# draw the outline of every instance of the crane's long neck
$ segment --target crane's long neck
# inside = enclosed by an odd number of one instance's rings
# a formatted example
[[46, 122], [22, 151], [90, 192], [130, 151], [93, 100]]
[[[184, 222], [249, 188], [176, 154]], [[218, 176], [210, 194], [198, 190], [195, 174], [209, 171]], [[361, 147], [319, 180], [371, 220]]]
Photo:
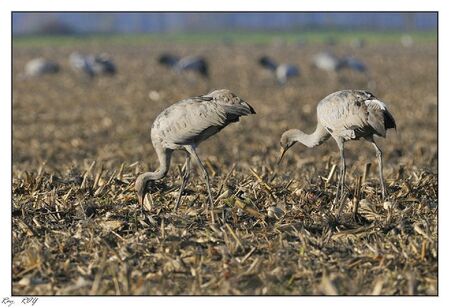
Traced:
[[158, 180], [164, 177], [167, 173], [169, 169], [172, 152], [172, 150], [161, 148], [163, 147], [157, 146], [155, 148], [158, 157], [159, 163], [159, 167], [156, 171], [152, 172], [146, 172], [142, 174], [139, 177], [144, 181], [142, 182], [146, 182], [150, 180]]
[[318, 123], [316, 128], [315, 131], [311, 134], [307, 134], [299, 130], [293, 130], [290, 137], [293, 141], [299, 142], [310, 148], [320, 145], [330, 137], [330, 135], [326, 129], [319, 123]]

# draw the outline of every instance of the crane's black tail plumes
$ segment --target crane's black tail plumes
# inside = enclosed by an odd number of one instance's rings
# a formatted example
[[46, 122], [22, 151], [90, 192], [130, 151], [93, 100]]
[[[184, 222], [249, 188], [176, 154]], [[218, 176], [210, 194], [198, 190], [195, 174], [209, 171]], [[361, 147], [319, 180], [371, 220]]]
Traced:
[[392, 128], [394, 128], [396, 131], [396, 124], [395, 120], [393, 116], [389, 111], [385, 110], [384, 113], [384, 120], [385, 128], [386, 130]]
[[234, 107], [236, 108], [236, 112], [240, 115], [244, 116], [252, 114], [256, 114], [255, 110], [254, 109], [250, 104], [245, 101], [241, 99], [238, 103], [234, 103], [233, 106]]
[[161, 64], [171, 67], [175, 66], [179, 60], [179, 58], [170, 54], [166, 53], [164, 53], [159, 57], [158, 62]]
[[266, 68], [270, 70], [275, 71], [277, 67], [277, 64], [272, 60], [269, 57], [265, 56], [264, 56], [259, 59], [260, 66], [261, 65]]
[[199, 63], [198, 71], [203, 77], [208, 78], [209, 76], [209, 71], [207, 62], [205, 60], [201, 59]]
[[251, 105], [244, 101], [235, 104], [229, 105], [222, 105], [222, 108], [224, 108], [227, 123], [237, 122], [239, 121], [239, 117], [244, 116], [246, 116], [252, 114], [256, 114], [255, 110], [254, 109]]
[[256, 114], [256, 113], [253, 107], [247, 103], [245, 103], [247, 106], [249, 110], [249, 113], [247, 114]]

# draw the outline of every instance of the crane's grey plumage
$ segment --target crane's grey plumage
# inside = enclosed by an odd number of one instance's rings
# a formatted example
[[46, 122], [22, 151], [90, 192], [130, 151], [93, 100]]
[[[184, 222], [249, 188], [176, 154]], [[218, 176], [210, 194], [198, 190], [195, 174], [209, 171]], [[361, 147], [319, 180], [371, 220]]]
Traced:
[[318, 121], [316, 129], [313, 134], [306, 134], [297, 129], [292, 129], [285, 132], [281, 138], [282, 153], [280, 158], [280, 162], [285, 153], [291, 146], [297, 142], [301, 142], [308, 147], [314, 147], [320, 145], [331, 136], [334, 138], [339, 148], [341, 161], [340, 174], [336, 197], [336, 201], [343, 196], [346, 169], [344, 153], [344, 142], [352, 140], [356, 140], [363, 138], [370, 142], [374, 146], [378, 160], [382, 197], [385, 198], [386, 193], [383, 176], [382, 152], [377, 145], [373, 137], [375, 136], [386, 137], [386, 131], [391, 128], [396, 128], [396, 124], [394, 118], [383, 102], [379, 100], [370, 92], [361, 90], [343, 90], [331, 94], [320, 101], [317, 107], [317, 117]]
[[158, 58], [159, 63], [167, 66], [173, 69], [178, 72], [185, 71], [194, 71], [205, 77], [209, 76], [208, 62], [203, 57], [197, 56], [188, 56], [180, 59], [179, 57], [173, 55], [168, 53], [164, 53]]
[[102, 54], [94, 56], [92, 62], [93, 71], [97, 74], [112, 75], [113, 75], [117, 72], [117, 68], [113, 61], [107, 54], [103, 53]]
[[77, 52], [75, 52], [70, 54], [69, 58], [69, 62], [72, 67], [75, 71], [83, 72], [85, 74], [90, 77], [94, 77], [98, 75], [114, 75], [117, 70], [115, 65], [112, 60], [106, 54], [94, 55], [83, 55]]
[[344, 69], [348, 69], [356, 71], [362, 73], [367, 73], [367, 66], [360, 60], [353, 57], [346, 56], [346, 57], [339, 58], [333, 54], [329, 52], [322, 52], [318, 54], [313, 58], [313, 67], [329, 72], [338, 72]]
[[278, 64], [267, 56], [264, 56], [259, 59], [260, 66], [261, 64], [264, 68], [268, 69], [273, 72], [279, 84], [282, 85], [286, 83], [288, 79], [300, 75], [300, 71], [298, 67], [294, 65], [288, 64]]
[[348, 69], [361, 73], [365, 73], [367, 72], [367, 68], [365, 64], [360, 60], [353, 57], [345, 57], [339, 60], [338, 70], [344, 69]]
[[53, 74], [59, 72], [60, 68], [58, 64], [56, 62], [42, 58], [35, 58], [26, 63], [24, 71], [26, 77], [32, 77], [41, 76], [47, 74]]
[[175, 207], [176, 210], [180, 202], [182, 194], [189, 179], [190, 173], [190, 163], [192, 158], [199, 165], [202, 170], [207, 187], [210, 206], [212, 207], [213, 203], [208, 173], [197, 154], [196, 149], [200, 143], [221, 130], [231, 123], [239, 121], [239, 117], [255, 113], [254, 109], [246, 102], [228, 90], [223, 89], [221, 90], [216, 90], [202, 96], [185, 99], [170, 106], [158, 115], [153, 124], [151, 130], [151, 137], [153, 145], [159, 160], [160, 166], [158, 170], [154, 172], [147, 172], [138, 176], [135, 187], [140, 205], [142, 204], [146, 193], [147, 184], [151, 181], [162, 179], [167, 173], [169, 169], [172, 152], [176, 150], [182, 150], [187, 153], [184, 169], [183, 179]]
[[339, 64], [340, 62], [338, 58], [333, 54], [329, 52], [322, 52], [313, 57], [313, 66], [317, 68], [318, 69], [323, 70], [329, 72], [334, 72], [338, 70]]

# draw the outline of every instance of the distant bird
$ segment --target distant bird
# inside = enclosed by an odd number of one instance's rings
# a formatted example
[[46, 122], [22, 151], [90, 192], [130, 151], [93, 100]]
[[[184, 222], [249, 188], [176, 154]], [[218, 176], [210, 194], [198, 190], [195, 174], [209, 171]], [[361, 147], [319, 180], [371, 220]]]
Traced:
[[101, 55], [96, 55], [92, 58], [91, 56], [92, 65], [93, 69], [96, 74], [110, 75], [114, 75], [117, 71], [116, 65], [115, 65], [113, 61], [107, 54], [103, 53], [99, 54]]
[[413, 46], [414, 44], [414, 40], [412, 36], [408, 34], [405, 34], [401, 36], [400, 41], [403, 47], [409, 48]]
[[112, 60], [106, 54], [94, 55], [83, 55], [77, 52], [73, 52], [69, 57], [70, 64], [75, 71], [82, 72], [90, 77], [94, 77], [98, 75], [114, 75], [117, 70], [115, 65]]
[[338, 70], [344, 69], [348, 69], [361, 73], [367, 73], [367, 68], [365, 64], [360, 60], [352, 57], [345, 57], [341, 59], [340, 58], [338, 66]]
[[277, 64], [273, 60], [266, 56], [264, 56], [259, 59], [259, 64], [263, 66], [265, 68], [273, 72], [279, 84], [282, 85], [286, 83], [288, 79], [292, 77], [298, 76], [300, 75], [300, 71], [298, 67], [294, 65], [288, 64]]
[[147, 185], [153, 181], [162, 179], [167, 173], [169, 169], [172, 152], [175, 150], [183, 150], [186, 154], [186, 161], [183, 168], [184, 169], [183, 180], [175, 206], [175, 210], [178, 208], [182, 194], [187, 184], [190, 174], [190, 164], [191, 158], [197, 163], [202, 170], [207, 187], [210, 206], [213, 207], [213, 202], [208, 173], [197, 154], [196, 149], [200, 143], [218, 132], [231, 123], [239, 121], [239, 117], [255, 113], [254, 109], [246, 102], [228, 90], [223, 89], [214, 91], [202, 96], [190, 98], [180, 101], [170, 106], [158, 115], [151, 128], [151, 137], [153, 145], [159, 160], [160, 166], [158, 170], [154, 172], [146, 172], [138, 176], [136, 180], [135, 187], [139, 202], [142, 206], [147, 190]]
[[364, 39], [356, 38], [352, 40], [351, 40], [350, 44], [352, 48], [358, 49], [362, 48], [366, 46], [366, 41]]
[[340, 174], [335, 201], [335, 203], [343, 196], [346, 167], [344, 153], [344, 142], [352, 140], [356, 140], [363, 138], [372, 144], [375, 149], [378, 160], [379, 168], [379, 174], [381, 185], [382, 198], [385, 199], [386, 191], [384, 183], [383, 172], [382, 152], [376, 143], [373, 137], [376, 136], [385, 137], [388, 129], [397, 127], [393, 116], [388, 110], [386, 105], [375, 97], [372, 93], [362, 90], [342, 90], [329, 95], [319, 102], [317, 109], [318, 124], [313, 134], [307, 134], [297, 129], [292, 129], [283, 133], [280, 142], [282, 148], [282, 152], [279, 161], [280, 162], [288, 149], [298, 141], [310, 148], [320, 145], [331, 136], [334, 138], [339, 148], [341, 161]]
[[193, 71], [198, 73], [204, 77], [208, 77], [209, 75], [208, 63], [203, 57], [197, 56], [190, 56], [182, 58], [181, 59], [178, 57], [168, 53], [165, 53], [160, 56], [158, 60], [160, 64], [167, 66], [173, 69], [178, 72], [185, 71]]
[[41, 76], [47, 74], [54, 74], [59, 72], [60, 68], [58, 64], [56, 62], [42, 58], [35, 58], [26, 63], [24, 71], [25, 77], [32, 77]]
[[344, 69], [348, 69], [356, 71], [360, 73], [367, 73], [367, 67], [362, 61], [352, 57], [348, 57], [338, 58], [334, 54], [327, 52], [321, 52], [313, 58], [313, 66], [319, 69], [330, 72], [336, 72], [340, 71]]
[[333, 54], [329, 52], [322, 52], [318, 54], [313, 58], [313, 63], [312, 63], [315, 68], [329, 72], [336, 72], [339, 68], [340, 60]]

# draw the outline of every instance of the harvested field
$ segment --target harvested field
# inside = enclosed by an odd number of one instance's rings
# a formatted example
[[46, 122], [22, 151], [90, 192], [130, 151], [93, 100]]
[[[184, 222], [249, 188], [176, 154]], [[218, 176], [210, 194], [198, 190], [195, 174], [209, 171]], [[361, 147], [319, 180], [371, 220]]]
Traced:
[[[358, 73], [344, 72], [338, 76], [315, 70], [309, 65], [313, 56], [328, 47], [320, 43], [298, 45], [294, 43], [258, 44], [207, 42], [203, 44], [156, 42], [135, 44], [92, 40], [82, 45], [16, 45], [13, 49], [13, 82], [12, 259], [13, 295], [172, 295], [176, 294], [219, 295], [372, 295], [436, 295], [438, 266], [437, 227], [438, 198], [437, 111], [437, 45], [432, 42], [421, 42], [408, 49], [395, 42], [379, 42], [356, 50], [343, 42], [332, 48], [339, 55], [352, 54], [364, 60], [369, 69], [371, 82]], [[152, 121], [167, 106], [183, 98], [200, 95], [219, 88], [228, 88], [251, 104], [258, 114], [242, 118], [202, 144], [198, 151], [209, 169], [215, 201], [216, 224], [212, 225], [206, 212], [207, 192], [197, 167], [177, 212], [172, 211], [181, 181], [180, 172], [184, 159], [183, 153], [175, 153], [168, 176], [155, 184], [144, 208], [139, 207], [134, 191], [134, 180], [138, 174], [158, 167], [149, 132]], [[349, 88], [367, 88], [389, 105], [399, 127], [379, 143], [384, 152], [384, 163], [389, 202], [381, 201], [375, 154], [369, 142], [346, 143], [348, 199], [340, 213], [329, 211], [336, 187], [337, 173], [330, 172], [339, 161], [337, 146], [332, 139], [312, 150], [298, 144], [287, 153], [283, 162], [277, 167], [280, 134], [290, 127], [312, 132], [316, 124], [316, 104], [330, 92]], [[108, 52], [118, 64], [117, 76], [88, 79], [69, 70], [68, 55], [75, 50], [86, 52]], [[210, 63], [211, 78], [207, 80], [191, 74], [179, 75], [157, 64], [157, 56], [166, 50], [181, 55], [203, 54]], [[264, 54], [301, 66], [301, 76], [281, 88], [257, 63], [257, 58]], [[24, 79], [20, 75], [26, 62], [39, 55], [59, 61], [62, 67], [60, 74]], [[361, 177], [360, 194], [354, 194]]]

